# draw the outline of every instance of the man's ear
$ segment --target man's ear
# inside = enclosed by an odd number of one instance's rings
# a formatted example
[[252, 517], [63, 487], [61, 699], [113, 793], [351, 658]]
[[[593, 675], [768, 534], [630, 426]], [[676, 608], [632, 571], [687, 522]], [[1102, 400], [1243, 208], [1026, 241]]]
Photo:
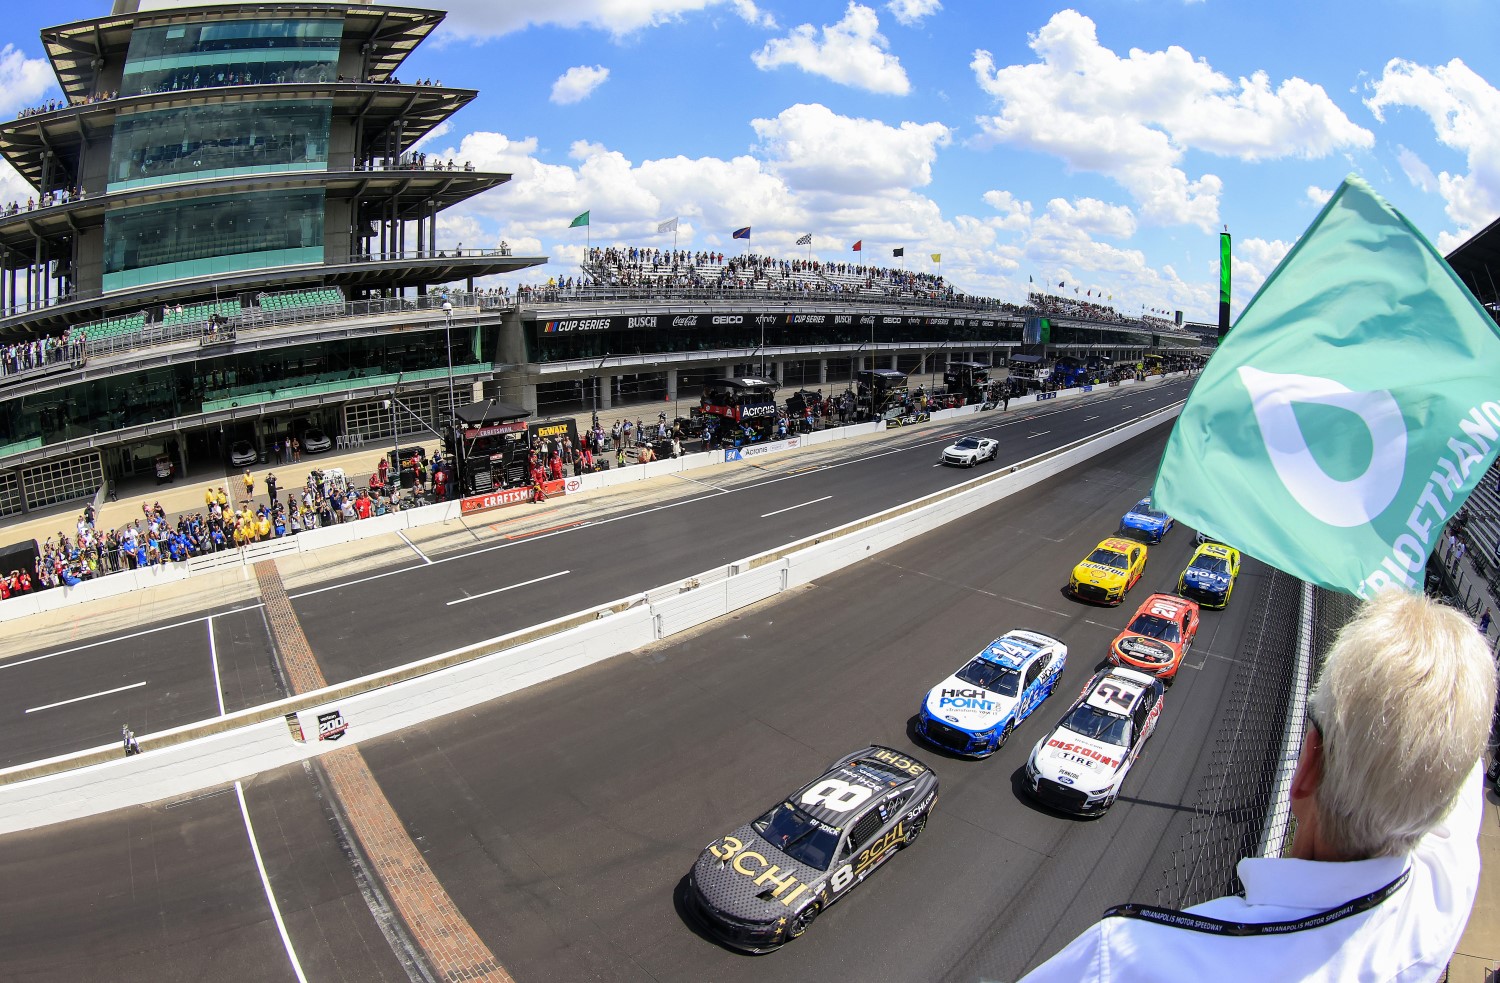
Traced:
[[1322, 763], [1322, 749], [1321, 736], [1316, 727], [1308, 726], [1297, 765], [1291, 784], [1290, 793], [1292, 799], [1304, 799], [1314, 794], [1321, 783]]

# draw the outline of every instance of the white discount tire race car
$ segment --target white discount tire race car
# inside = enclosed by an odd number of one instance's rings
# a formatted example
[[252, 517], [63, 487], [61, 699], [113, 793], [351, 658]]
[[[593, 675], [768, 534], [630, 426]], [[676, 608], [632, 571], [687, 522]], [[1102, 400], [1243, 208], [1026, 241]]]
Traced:
[[986, 460], [996, 460], [998, 453], [998, 440], [989, 438], [966, 436], [945, 448], [940, 461], [945, 464], [966, 467], [972, 467]]
[[1126, 777], [1157, 724], [1164, 700], [1164, 688], [1161, 680], [1135, 670], [1111, 666], [1094, 675], [1054, 730], [1036, 744], [1026, 765], [1024, 787], [1041, 803], [1057, 810], [1087, 816], [1102, 815], [1116, 801]]
[[953, 753], [973, 757], [986, 757], [1004, 746], [1014, 729], [1050, 696], [1067, 661], [1067, 647], [1061, 641], [1035, 632], [1015, 630], [995, 640], [956, 672], [928, 691], [917, 718], [916, 732], [929, 743]]

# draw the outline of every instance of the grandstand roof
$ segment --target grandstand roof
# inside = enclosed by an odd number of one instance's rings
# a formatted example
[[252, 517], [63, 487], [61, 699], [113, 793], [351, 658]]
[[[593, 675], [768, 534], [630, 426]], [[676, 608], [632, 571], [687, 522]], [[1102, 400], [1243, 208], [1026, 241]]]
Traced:
[[1500, 256], [1500, 217], [1452, 251], [1447, 257], [1448, 263], [1479, 300], [1488, 306], [1500, 303]]
[[83, 99], [95, 93], [97, 68], [111, 55], [122, 58], [135, 28], [188, 21], [241, 19], [252, 14], [290, 19], [335, 13], [344, 19], [344, 39], [369, 43], [369, 74], [383, 82], [446, 16], [442, 11], [380, 5], [374, 6], [337, 3], [217, 3], [194, 7], [174, 7], [79, 21], [43, 30], [40, 36], [66, 98]]

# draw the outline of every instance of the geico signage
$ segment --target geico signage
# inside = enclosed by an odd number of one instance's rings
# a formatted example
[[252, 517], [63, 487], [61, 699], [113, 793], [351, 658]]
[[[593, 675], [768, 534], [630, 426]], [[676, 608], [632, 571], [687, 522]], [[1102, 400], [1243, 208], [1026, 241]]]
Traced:
[[712, 317], [712, 324], [716, 325], [743, 324], [743, 317], [739, 315], [717, 315]]

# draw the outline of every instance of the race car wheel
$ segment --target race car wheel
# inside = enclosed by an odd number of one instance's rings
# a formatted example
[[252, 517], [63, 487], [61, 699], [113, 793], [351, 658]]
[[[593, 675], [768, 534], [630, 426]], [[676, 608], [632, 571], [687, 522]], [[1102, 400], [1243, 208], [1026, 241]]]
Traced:
[[996, 751], [1004, 747], [1013, 730], [1013, 723], [1007, 722], [996, 744]]
[[927, 819], [926, 815], [916, 817], [912, 820], [908, 827], [902, 842], [903, 847], [912, 845], [918, 838], [925, 827]]
[[787, 934], [788, 939], [795, 939], [804, 934], [814, 921], [820, 912], [821, 902], [813, 901], [792, 917]]

